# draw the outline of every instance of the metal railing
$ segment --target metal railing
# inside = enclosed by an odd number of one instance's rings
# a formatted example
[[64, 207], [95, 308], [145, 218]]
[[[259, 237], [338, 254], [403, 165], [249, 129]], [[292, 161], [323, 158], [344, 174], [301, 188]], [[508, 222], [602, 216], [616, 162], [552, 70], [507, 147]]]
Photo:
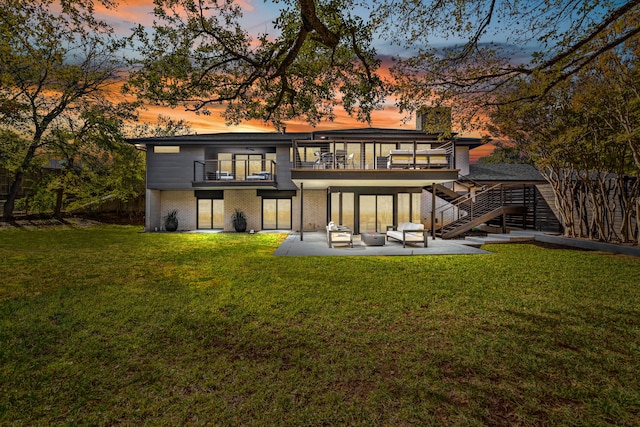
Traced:
[[[403, 160], [401, 163], [395, 163], [390, 160], [390, 156], [371, 156], [365, 157], [364, 153], [346, 152], [346, 150], [324, 151], [318, 151], [314, 153], [313, 157], [307, 158], [303, 158], [296, 154], [293, 163], [293, 167], [297, 169], [320, 169], [322, 170], [347, 169], [432, 169], [453, 168], [454, 158], [454, 147], [452, 142], [437, 148], [446, 150], [446, 162], [435, 161], [433, 160], [444, 155], [429, 154], [429, 150], [417, 150], [427, 152], [426, 154], [420, 153], [421, 158], [416, 159], [416, 155], [412, 158]], [[414, 151], [407, 150], [410, 156]]]
[[238, 182], [253, 181], [257, 183], [264, 181], [271, 182], [276, 181], [276, 164], [274, 160], [206, 160], [202, 161], [198, 160], [194, 161], [193, 170], [193, 182]]
[[464, 218], [465, 222], [471, 221], [485, 214], [503, 206], [504, 202], [504, 198], [503, 189], [501, 184], [497, 184], [479, 193], [470, 193], [462, 197], [451, 204], [436, 210], [435, 214], [439, 221], [439, 228], [443, 228], [453, 223], [459, 222]]

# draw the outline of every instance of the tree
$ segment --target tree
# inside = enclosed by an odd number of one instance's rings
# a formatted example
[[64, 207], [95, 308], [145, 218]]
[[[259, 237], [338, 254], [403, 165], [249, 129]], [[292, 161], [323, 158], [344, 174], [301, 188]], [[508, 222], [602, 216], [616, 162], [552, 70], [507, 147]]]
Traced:
[[[111, 27], [94, 18], [94, 4], [92, 0], [58, 1], [50, 0], [5, 0], [0, 5], [0, 124], [4, 135], [12, 135], [10, 158], [1, 164], [12, 173], [13, 177], [3, 214], [6, 219], [12, 216], [19, 187], [25, 174], [36, 165], [36, 159], [57, 147], [59, 153], [62, 147], [73, 148], [80, 140], [73, 135], [73, 127], [93, 126], [90, 115], [96, 108], [105, 113], [131, 115], [131, 108], [115, 106], [112, 89], [122, 65], [116, 56], [121, 43], [111, 36]], [[110, 0], [101, 0], [105, 6], [114, 6]]]
[[478, 162], [482, 164], [530, 164], [531, 160], [526, 152], [518, 147], [517, 145], [509, 141], [498, 141], [492, 144], [496, 147], [490, 155], [480, 158]]
[[372, 111], [382, 103], [388, 90], [377, 73], [380, 63], [372, 46], [373, 26], [352, 12], [352, 3], [345, 0], [319, 1], [310, 0], [282, 1], [281, 13], [274, 23], [274, 33], [253, 36], [241, 26], [242, 10], [236, 2], [207, 0], [157, 0], [155, 11], [157, 21], [150, 35], [140, 26], [136, 32], [137, 43], [141, 44], [139, 68], [132, 76], [129, 88], [136, 88], [145, 100], [169, 106], [183, 105], [189, 110], [208, 114], [210, 106], [226, 102], [225, 118], [230, 124], [257, 117], [281, 126], [285, 120], [300, 117], [313, 124], [324, 118], [333, 118], [335, 105], [341, 104], [347, 112], [367, 121]]
[[[617, 1], [593, 0], [554, 0], [542, 2], [524, 2], [509, 0], [497, 0], [441, 2], [391, 2], [380, 0], [377, 13], [395, 43], [402, 49], [417, 48], [415, 54], [397, 58], [392, 71], [401, 110], [412, 111], [427, 100], [436, 104], [453, 105], [460, 120], [469, 122], [473, 117], [483, 124], [487, 113], [499, 103], [495, 94], [524, 78], [536, 80], [537, 84], [519, 99], [510, 99], [509, 102], [527, 102], [542, 98], [556, 87], [590, 66], [601, 57], [627, 43], [638, 43], [640, 31], [640, 0]], [[459, 40], [458, 44], [438, 47], [429, 42], [438, 37], [446, 37]]]
[[[546, 75], [546, 85], [527, 95], [529, 99], [543, 95], [605, 53], [625, 42], [637, 40], [640, 31], [638, 13], [639, 0], [618, 1], [596, 0], [554, 0], [543, 2], [523, 2], [511, 0], [460, 0], [445, 2], [406, 0], [284, 0], [269, 2], [274, 7], [281, 7], [272, 31], [253, 36], [242, 25], [242, 10], [237, 2], [209, 0], [156, 0], [156, 23], [150, 33], [140, 26], [136, 32], [136, 43], [141, 44], [139, 67], [129, 86], [147, 100], [164, 105], [177, 106], [207, 114], [212, 105], [226, 104], [225, 117], [230, 124], [257, 117], [280, 125], [287, 119], [301, 118], [312, 124], [334, 117], [334, 107], [342, 102], [347, 112], [364, 121], [368, 120], [372, 111], [382, 105], [387, 94], [396, 95], [401, 110], [412, 113], [427, 102], [456, 106], [457, 116], [471, 117], [495, 103], [494, 91], [522, 76]], [[389, 44], [394, 52], [407, 52], [394, 58], [393, 80], [384, 81], [380, 72], [380, 55], [375, 46], [374, 40]], [[605, 45], [597, 45], [596, 40], [613, 27], [620, 29]], [[533, 44], [539, 48], [520, 61], [515, 56]], [[449, 48], [436, 47], [443, 37]]]
[[555, 85], [546, 95], [533, 102], [509, 102], [521, 99], [531, 92], [537, 92], [540, 85], [545, 86], [548, 82], [522, 78], [518, 84], [496, 95], [499, 104], [491, 118], [502, 134], [511, 137], [535, 162], [554, 190], [557, 206], [567, 235], [608, 241], [640, 243], [640, 233], [638, 221], [640, 211], [640, 165], [637, 153], [639, 139], [640, 113], [638, 109], [640, 89], [638, 47], [635, 42], [626, 44], [602, 55], [588, 67], [581, 70], [571, 80]]

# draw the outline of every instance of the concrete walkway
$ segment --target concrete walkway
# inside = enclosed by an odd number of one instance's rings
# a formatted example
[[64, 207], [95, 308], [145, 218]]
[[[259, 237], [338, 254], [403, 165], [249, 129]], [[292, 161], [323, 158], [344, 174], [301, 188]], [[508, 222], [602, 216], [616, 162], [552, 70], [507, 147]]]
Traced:
[[490, 254], [490, 252], [469, 245], [460, 240], [453, 240], [429, 239], [427, 249], [421, 245], [407, 245], [404, 249], [401, 243], [394, 241], [385, 242], [385, 246], [368, 246], [362, 242], [359, 235], [354, 235], [354, 247], [336, 244], [332, 249], [328, 246], [325, 232], [304, 232], [302, 242], [298, 233], [290, 233], [273, 255], [280, 256], [389, 256], [398, 255], [402, 256], [425, 255], [444, 255], [458, 254], [462, 255], [481, 254]]

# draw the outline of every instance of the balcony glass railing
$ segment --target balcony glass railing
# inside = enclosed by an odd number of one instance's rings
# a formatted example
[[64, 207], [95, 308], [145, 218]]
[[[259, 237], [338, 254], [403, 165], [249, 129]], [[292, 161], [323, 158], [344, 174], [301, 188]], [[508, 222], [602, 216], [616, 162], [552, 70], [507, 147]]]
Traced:
[[193, 182], [224, 182], [253, 181], [257, 183], [265, 181], [272, 182], [276, 180], [276, 166], [275, 161], [263, 159], [264, 160], [214, 160], [194, 161]]

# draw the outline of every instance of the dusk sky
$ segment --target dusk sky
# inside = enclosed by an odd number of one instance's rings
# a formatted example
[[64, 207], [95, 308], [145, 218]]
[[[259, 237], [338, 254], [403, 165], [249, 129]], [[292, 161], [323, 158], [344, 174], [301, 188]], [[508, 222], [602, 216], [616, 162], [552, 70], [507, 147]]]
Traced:
[[[188, 122], [194, 132], [201, 133], [245, 131], [252, 131], [265, 132], [274, 130], [272, 126], [260, 121], [253, 121], [244, 123], [238, 126], [228, 127], [215, 110], [209, 116], [199, 115], [192, 112], [187, 112], [180, 108], [171, 109], [151, 106], [142, 115], [142, 119], [146, 121], [155, 121], [158, 114], [183, 119]], [[153, 19], [153, 0], [120, 0], [117, 10], [108, 10], [101, 6], [97, 8], [98, 14], [114, 28], [117, 34], [124, 36], [130, 34], [133, 27], [138, 24], [151, 26]], [[246, 27], [249, 31], [262, 32], [269, 31], [272, 27], [272, 22], [278, 15], [278, 10], [267, 4], [262, 0], [240, 0], [245, 14], [244, 18], [247, 23]], [[400, 128], [411, 129], [415, 128], [415, 118], [411, 118], [407, 121], [407, 117], [399, 113], [391, 99], [383, 110], [373, 112], [371, 126], [383, 128]], [[367, 127], [366, 123], [357, 122], [341, 110], [336, 110], [336, 119], [331, 122], [322, 122], [314, 128], [305, 123], [299, 122], [287, 122], [287, 131], [305, 131]], [[482, 147], [473, 154], [474, 159], [491, 151], [492, 147]], [[386, 50], [382, 46], [380, 51]]]

